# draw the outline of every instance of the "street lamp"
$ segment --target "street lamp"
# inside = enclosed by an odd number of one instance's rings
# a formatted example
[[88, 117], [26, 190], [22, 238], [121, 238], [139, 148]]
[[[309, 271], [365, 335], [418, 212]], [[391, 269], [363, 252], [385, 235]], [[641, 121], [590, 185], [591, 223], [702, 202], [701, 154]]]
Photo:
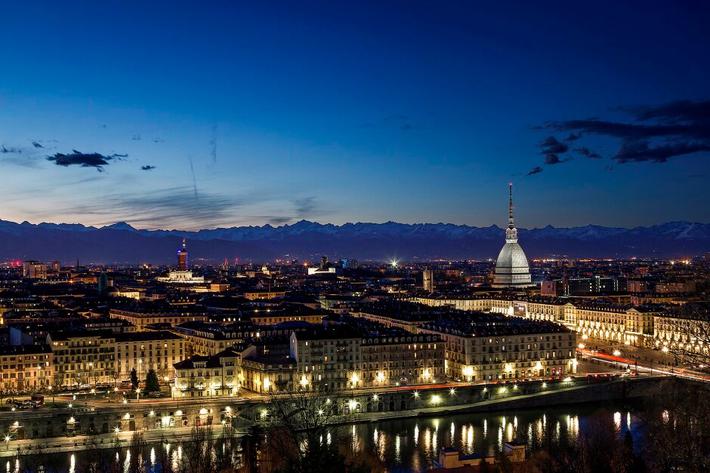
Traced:
[[[89, 380], [90, 382], [92, 378], [93, 380], [93, 362], [89, 362], [88, 364], [89, 370]], [[94, 381], [94, 388], [96, 384]]]
[[6, 450], [9, 450], [9, 443], [11, 439], [10, 435], [5, 435], [4, 440], [6, 444]]

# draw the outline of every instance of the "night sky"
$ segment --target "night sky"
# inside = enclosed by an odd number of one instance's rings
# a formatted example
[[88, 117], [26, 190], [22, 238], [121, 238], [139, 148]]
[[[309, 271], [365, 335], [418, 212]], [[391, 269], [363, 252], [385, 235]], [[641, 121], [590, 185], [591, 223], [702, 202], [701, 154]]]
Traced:
[[710, 171], [710, 7], [708, 2], [386, 2], [367, 2], [71, 2], [3, 2], [0, 29], [0, 171], [3, 177], [0, 219], [104, 225], [123, 220], [137, 227], [190, 229], [240, 225], [283, 224], [305, 219], [339, 224], [351, 221], [450, 222], [483, 226], [506, 223], [507, 182], [514, 182], [519, 227], [597, 224], [629, 227], [678, 220], [710, 222], [707, 187]]

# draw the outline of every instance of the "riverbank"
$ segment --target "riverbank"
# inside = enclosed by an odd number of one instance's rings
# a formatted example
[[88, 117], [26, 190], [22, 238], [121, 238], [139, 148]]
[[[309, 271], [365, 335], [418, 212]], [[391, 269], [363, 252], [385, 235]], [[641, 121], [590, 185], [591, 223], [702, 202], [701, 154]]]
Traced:
[[[390, 420], [486, 412], [498, 412], [506, 410], [555, 407], [596, 402], [622, 401], [641, 398], [656, 394], [664, 377], [644, 377], [640, 378], [620, 378], [605, 382], [588, 384], [569, 382], [553, 389], [530, 392], [502, 392], [514, 388], [507, 385], [489, 386], [493, 396], [474, 400], [473, 394], [462, 389], [456, 396], [460, 396], [460, 403], [455, 399], [440, 405], [426, 405], [426, 400], [411, 403], [412, 408], [388, 411], [358, 412], [336, 418], [332, 425], [367, 423]], [[0, 458], [51, 453], [57, 453], [96, 449], [119, 448], [129, 447], [136, 434], [140, 434], [142, 442], [150, 444], [191, 441], [194, 423], [155, 429], [135, 428], [135, 416], [127, 412], [120, 417], [128, 428], [108, 433], [52, 437], [6, 441], [0, 448]], [[217, 412], [228, 413], [230, 408], [223, 401], [219, 404], [203, 404], [200, 410], [210, 414], [203, 418], [197, 417], [212, 429], [212, 435], [216, 437], [227, 436], [238, 438], [245, 434], [251, 425], [260, 423], [259, 417], [229, 416], [229, 422], [222, 416], [221, 421], [215, 422]], [[245, 414], [249, 414], [250, 409], [263, 409], [268, 404], [260, 403], [252, 406], [243, 405]], [[151, 410], [145, 414], [145, 419], [150, 419], [152, 413], [158, 424], [165, 422], [166, 416], [159, 417]], [[446, 394], [433, 392], [429, 399]], [[173, 417], [179, 410], [172, 411]]]

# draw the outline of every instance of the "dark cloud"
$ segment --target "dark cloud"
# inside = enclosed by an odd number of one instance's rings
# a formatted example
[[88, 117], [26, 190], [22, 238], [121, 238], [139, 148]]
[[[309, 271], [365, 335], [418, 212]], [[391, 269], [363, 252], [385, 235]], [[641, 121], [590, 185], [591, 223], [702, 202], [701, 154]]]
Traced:
[[196, 200], [198, 197], [198, 193], [196, 175], [194, 169], [194, 167], [192, 157], [188, 157], [190, 170], [192, 178], [194, 196]]
[[0, 153], [5, 154], [22, 154], [23, 150], [20, 148], [10, 146], [10, 147], [3, 145], [1, 146], [0, 147]]
[[578, 140], [580, 137], [581, 139], [581, 134], [575, 133], [570, 133], [565, 139], [565, 141], [570, 142], [572, 142]]
[[590, 150], [589, 148], [585, 147], [578, 147], [580, 148], [575, 148], [574, 151], [583, 156], [592, 159], [601, 159], [601, 156], [597, 153]]
[[536, 166], [527, 173], [528, 176], [540, 173], [543, 171], [543, 168], [539, 166]]
[[132, 141], [140, 141], [142, 139], [140, 134], [133, 134], [131, 138]]
[[656, 125], [634, 124], [616, 122], [594, 119], [587, 119], [583, 120], [571, 120], [563, 122], [551, 122], [546, 125], [547, 128], [557, 131], [578, 131], [588, 134], [593, 134], [625, 139], [639, 139], [687, 134], [691, 132], [688, 126], [684, 125]]
[[638, 121], [656, 120], [668, 123], [681, 123], [685, 122], [708, 123], [710, 120], [710, 101], [702, 101], [696, 102], [684, 100], [672, 102], [658, 106], [629, 108], [625, 110], [634, 115]]
[[570, 158], [561, 158], [560, 155], [567, 152], [570, 147], [566, 144], [561, 142], [553, 136], [549, 136], [540, 143], [541, 152], [544, 156], [544, 163], [547, 165], [553, 165], [562, 163], [568, 161]]
[[141, 165], [141, 170], [146, 171], [154, 170], [156, 167], [152, 165], [143, 165], [142, 167]]
[[569, 146], [559, 141], [553, 136], [548, 136], [544, 141], [540, 143], [541, 152], [546, 155], [551, 153], [554, 154], [561, 154], [566, 152], [569, 150]]
[[554, 153], [546, 153], [545, 156], [544, 163], [548, 165], [551, 165], [560, 164], [571, 160], [571, 158], [560, 158], [558, 154]]
[[139, 226], [148, 226], [152, 228], [184, 228], [194, 225], [202, 228], [225, 224], [232, 225], [238, 216], [237, 211], [241, 206], [260, 202], [261, 197], [248, 196], [241, 199], [214, 193], [201, 192], [198, 197], [194, 195], [193, 186], [181, 186], [136, 194], [130, 193], [108, 194], [95, 202], [72, 208], [72, 211], [86, 215], [106, 216], [110, 208], [111, 220], [104, 223], [111, 223], [117, 219]]
[[35, 146], [30, 146], [22, 147], [7, 145], [0, 145], [0, 164], [4, 165], [9, 164], [23, 167], [36, 169], [41, 167], [40, 165], [43, 161], [44, 156], [40, 153], [38, 151]]
[[314, 197], [303, 197], [305, 198], [300, 198], [293, 201], [297, 217], [303, 217], [307, 216], [311, 214], [316, 210], [317, 206], [316, 201]]
[[[540, 128], [560, 132], [569, 132], [570, 136], [593, 135], [614, 139], [619, 142], [619, 148], [612, 158], [616, 163], [643, 162], [665, 163], [672, 158], [698, 153], [707, 153], [710, 149], [710, 101], [694, 101], [682, 100], [659, 105], [618, 108], [629, 116], [629, 121], [613, 121], [594, 118], [588, 119], [549, 122]], [[588, 158], [597, 159], [602, 157], [582, 145], [574, 151]], [[547, 153], [560, 154], [552, 150], [555, 143], [551, 143], [549, 152], [543, 147], [547, 162]]]
[[627, 142], [623, 144], [613, 159], [619, 163], [638, 162], [650, 161], [651, 162], [662, 163], [673, 157], [702, 152], [710, 151], [710, 143], [692, 142], [677, 142], [653, 146], [646, 142], [642, 141], [640, 142]]
[[40, 143], [37, 141], [32, 141], [32, 146], [35, 148], [44, 148], [44, 146]]
[[217, 124], [213, 124], [211, 132], [210, 145], [210, 155], [212, 159], [212, 164], [216, 163], [217, 159], [217, 136], [218, 128]]
[[164, 142], [164, 139], [160, 138], [161, 137], [156, 137], [155, 139], [154, 137], [152, 141], [155, 143], [160, 143]]
[[294, 214], [291, 216], [280, 215], [282, 216], [258, 216], [259, 219], [265, 220], [274, 225], [280, 225], [306, 218], [312, 217], [320, 212], [320, 210], [315, 197], [309, 196], [307, 197], [299, 198], [292, 200], [292, 202], [294, 209]]
[[103, 167], [107, 165], [113, 160], [127, 157], [127, 154], [117, 154], [105, 155], [98, 153], [83, 153], [74, 149], [71, 153], [66, 154], [62, 153], [57, 153], [46, 158], [47, 160], [55, 163], [56, 165], [66, 167], [71, 166], [92, 167], [101, 172], [103, 171]]

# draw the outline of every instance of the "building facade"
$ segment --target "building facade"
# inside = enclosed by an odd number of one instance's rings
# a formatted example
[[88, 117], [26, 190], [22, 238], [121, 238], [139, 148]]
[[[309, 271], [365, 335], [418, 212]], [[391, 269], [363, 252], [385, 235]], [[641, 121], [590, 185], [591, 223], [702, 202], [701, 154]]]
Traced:
[[101, 384], [108, 385], [114, 385], [119, 378], [115, 363], [115, 338], [100, 333], [86, 332], [49, 334], [46, 338], [53, 353], [54, 369], [54, 386], [81, 388], [94, 387]]
[[240, 386], [239, 378], [240, 374], [240, 353], [234, 350], [228, 349], [211, 356], [195, 355], [187, 359], [174, 364], [175, 378], [173, 389], [173, 396], [179, 398], [211, 397], [218, 396], [232, 396], [237, 394]]
[[367, 337], [362, 340], [363, 384], [368, 387], [379, 387], [442, 382], [445, 378], [445, 344], [439, 336], [430, 334], [419, 334], [404, 333], [393, 336]]
[[0, 392], [8, 393], [17, 392], [42, 391], [53, 389], [54, 370], [53, 353], [48, 345], [32, 345], [18, 346], [6, 345], [0, 347]]
[[465, 381], [490, 381], [524, 379], [547, 377], [562, 377], [576, 372], [576, 334], [566, 328], [550, 322], [530, 322], [523, 318], [480, 313], [473, 316], [463, 316], [426, 324], [421, 331], [439, 335], [446, 342], [446, 372], [450, 379]]
[[185, 358], [185, 341], [180, 337], [172, 333], [164, 331], [140, 332], [115, 334], [115, 370], [119, 381], [129, 380], [131, 371], [135, 368], [139, 380], [144, 380], [149, 370], [153, 369], [162, 382], [169, 382], [174, 376], [174, 364]]

